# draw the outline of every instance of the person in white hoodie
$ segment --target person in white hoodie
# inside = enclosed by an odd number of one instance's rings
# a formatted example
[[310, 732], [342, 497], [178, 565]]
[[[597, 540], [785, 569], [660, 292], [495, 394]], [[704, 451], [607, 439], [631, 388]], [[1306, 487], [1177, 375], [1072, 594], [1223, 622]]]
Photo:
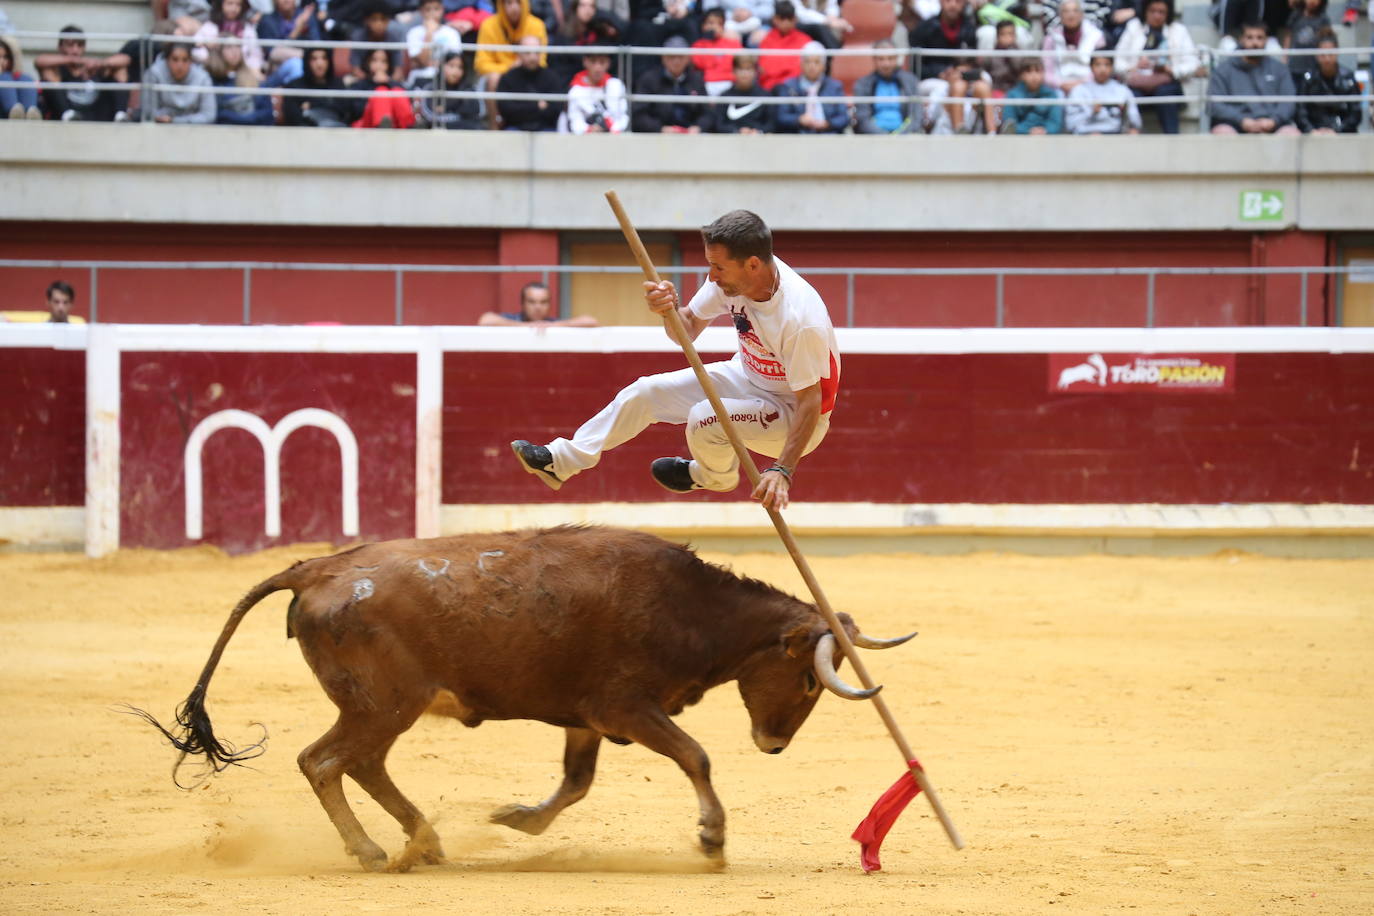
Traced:
[[626, 91], [623, 81], [609, 74], [610, 56], [606, 49], [593, 47], [583, 57], [584, 69], [575, 76], [569, 89], [566, 114], [559, 131], [576, 134], [599, 133], [621, 133], [627, 130], [630, 120]]
[[1063, 0], [1058, 8], [1059, 22], [1047, 28], [1042, 48], [1045, 74], [1044, 85], [1057, 89], [1068, 95], [1077, 84], [1092, 80], [1090, 64], [1094, 50], [1105, 47], [1105, 39], [1102, 31], [1096, 24], [1085, 19], [1081, 0]]
[[1138, 134], [1141, 127], [1141, 118], [1131, 90], [1113, 77], [1113, 60], [1109, 55], [1093, 56], [1090, 64], [1092, 79], [1076, 85], [1068, 96], [1073, 103], [1067, 106], [1066, 123], [1069, 132], [1075, 134]]

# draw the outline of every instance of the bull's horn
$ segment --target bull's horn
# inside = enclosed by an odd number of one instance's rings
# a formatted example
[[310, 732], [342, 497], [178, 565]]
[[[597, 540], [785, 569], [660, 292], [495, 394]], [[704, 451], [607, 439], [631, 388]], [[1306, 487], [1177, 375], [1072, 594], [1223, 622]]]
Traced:
[[902, 644], [917, 636], [916, 631], [904, 636], [890, 639], [880, 639], [867, 636], [861, 633], [857, 634], [852, 640], [853, 644], [861, 648], [870, 649], [884, 649], [894, 647]]
[[875, 695], [882, 689], [880, 685], [867, 689], [856, 688], [843, 681], [836, 672], [833, 658], [836, 642], [833, 634], [827, 633], [819, 639], [814, 655], [814, 665], [817, 676], [824, 685], [835, 694], [850, 700], [862, 700], [870, 698]]

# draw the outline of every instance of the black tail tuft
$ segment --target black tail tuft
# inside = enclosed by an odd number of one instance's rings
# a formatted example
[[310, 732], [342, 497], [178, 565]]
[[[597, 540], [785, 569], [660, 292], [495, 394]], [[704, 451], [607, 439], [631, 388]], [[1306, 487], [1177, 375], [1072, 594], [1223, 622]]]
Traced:
[[[120, 711], [139, 717], [155, 727], [180, 753], [173, 770], [174, 782], [182, 789], [195, 788], [211, 776], [233, 765], [243, 766], [245, 761], [258, 757], [265, 752], [266, 728], [258, 723], [263, 735], [258, 741], [240, 750], [219, 740], [214, 733], [210, 719], [205, 708], [205, 684], [197, 684], [176, 712], [176, 732], [165, 727], [151, 714], [141, 709], [126, 705]], [[188, 757], [205, 757], [205, 767], [191, 784], [183, 784], [178, 777], [181, 768]]]

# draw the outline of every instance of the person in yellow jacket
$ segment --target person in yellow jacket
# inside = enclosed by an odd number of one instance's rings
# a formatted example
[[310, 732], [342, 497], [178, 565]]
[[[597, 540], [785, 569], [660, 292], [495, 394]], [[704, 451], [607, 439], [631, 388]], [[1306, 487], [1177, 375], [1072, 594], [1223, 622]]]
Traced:
[[[491, 51], [482, 46], [489, 45], [519, 45], [522, 39], [530, 36], [537, 37], [541, 45], [548, 45], [547, 32], [543, 21], [530, 13], [528, 0], [500, 0], [499, 12], [485, 20], [480, 27], [477, 38], [478, 47], [474, 60], [474, 70], [490, 84], [517, 63], [517, 53], [512, 51]], [[545, 56], [541, 55], [541, 66], [546, 65]]]

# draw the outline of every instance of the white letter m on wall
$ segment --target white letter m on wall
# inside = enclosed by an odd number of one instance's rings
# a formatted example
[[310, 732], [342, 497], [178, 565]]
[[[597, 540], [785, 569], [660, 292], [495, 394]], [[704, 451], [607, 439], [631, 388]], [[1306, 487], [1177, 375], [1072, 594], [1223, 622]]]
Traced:
[[257, 438], [264, 452], [265, 496], [265, 535], [277, 538], [281, 533], [280, 453], [282, 445], [291, 433], [304, 426], [314, 426], [332, 433], [339, 445], [341, 461], [342, 504], [342, 533], [349, 537], [359, 533], [358, 484], [358, 448], [356, 438], [347, 423], [335, 413], [317, 408], [304, 408], [286, 415], [273, 428], [255, 414], [235, 409], [223, 410], [206, 417], [193, 430], [186, 443], [184, 455], [185, 511], [186, 537], [191, 540], [201, 540], [203, 529], [202, 451], [206, 440], [219, 430], [231, 427], [243, 429]]

